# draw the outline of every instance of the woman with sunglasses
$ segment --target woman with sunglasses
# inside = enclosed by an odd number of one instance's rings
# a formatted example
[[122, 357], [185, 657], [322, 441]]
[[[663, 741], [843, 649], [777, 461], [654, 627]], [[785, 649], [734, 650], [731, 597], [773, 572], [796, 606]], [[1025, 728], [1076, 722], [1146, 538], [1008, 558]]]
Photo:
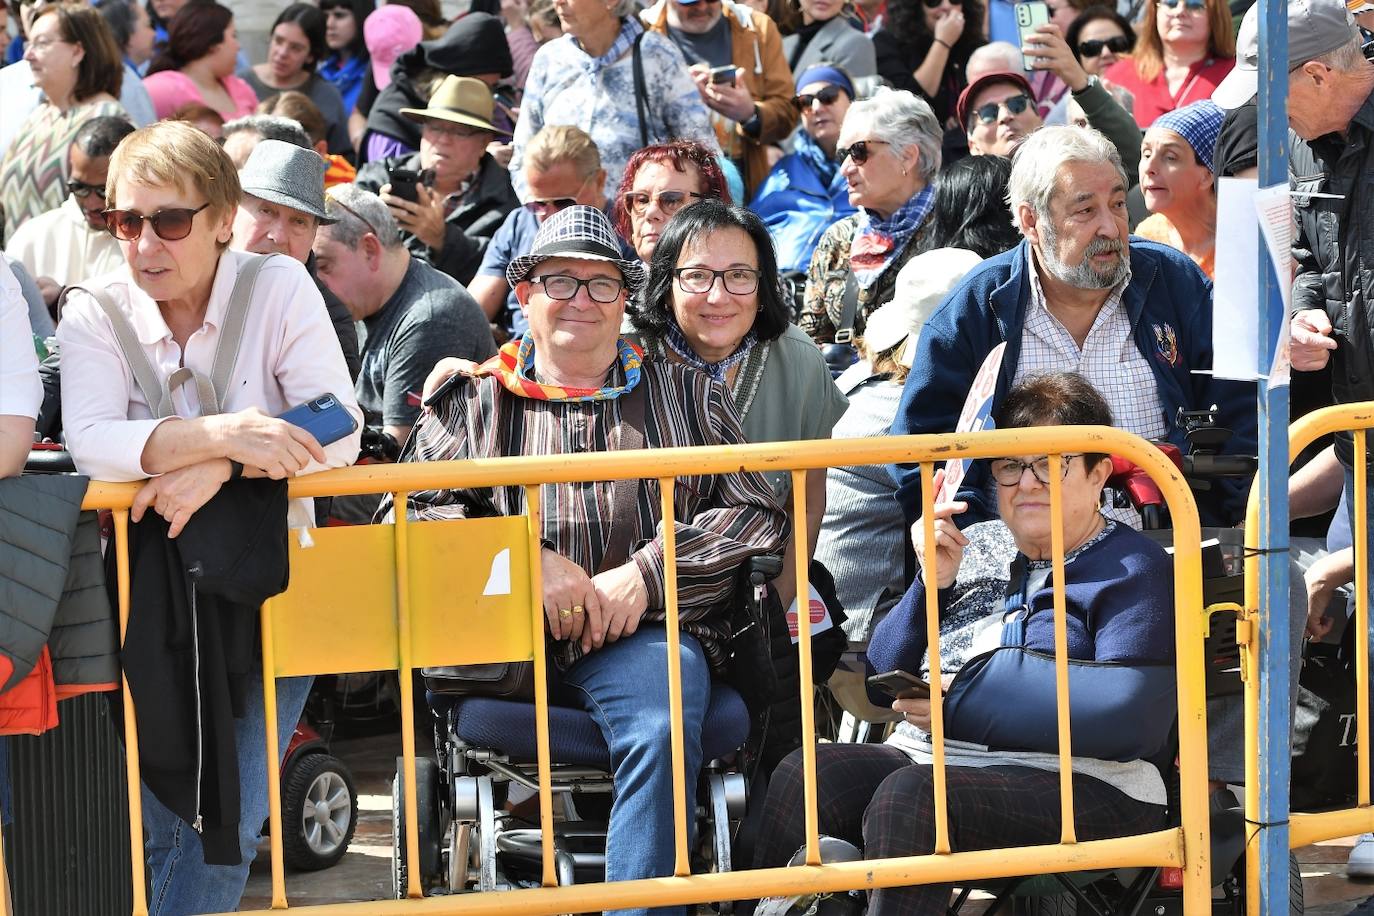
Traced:
[[1209, 98], [1235, 64], [1235, 38], [1230, 9], [1225, 0], [1146, 0], [1141, 19], [1142, 25], [1131, 56], [1107, 68], [1104, 74], [1106, 80], [1129, 91], [1134, 98], [1133, 113], [1142, 130], [1153, 124], [1159, 116], [1195, 101]]
[[339, 91], [345, 112], [351, 115], [355, 109], [370, 63], [364, 35], [364, 21], [375, 9], [374, 0], [321, 0], [320, 9], [325, 18], [325, 42], [330, 52], [318, 66], [319, 75]]
[[1083, 10], [1071, 23], [1065, 33], [1066, 42], [1083, 69], [1090, 75], [1101, 77], [1107, 69], [1132, 52], [1136, 39], [1134, 30], [1128, 20], [1113, 8], [1102, 5], [1093, 5]]
[[967, 84], [965, 73], [969, 58], [974, 50], [986, 42], [983, 33], [984, 5], [976, 0], [888, 0], [888, 22], [873, 36], [879, 74], [895, 88], [917, 93], [929, 101], [938, 121], [944, 128], [962, 131], [955, 117], [955, 103]]
[[840, 129], [855, 94], [852, 82], [844, 69], [824, 62], [808, 69], [798, 78], [795, 102], [801, 113], [801, 130], [796, 133], [792, 152], [779, 160], [761, 186], [749, 206], [768, 226], [778, 252], [779, 269], [785, 274], [804, 275], [822, 235], [832, 224], [856, 212], [848, 197], [848, 185], [840, 171], [836, 151]]
[[[235, 166], [217, 142], [184, 122], [158, 122], [125, 138], [110, 160], [107, 225], [124, 250], [125, 266], [70, 292], [58, 333], [62, 354], [63, 417], [69, 451], [81, 473], [106, 481], [146, 481], [133, 500], [134, 536], [147, 546], [165, 529], [165, 537], [193, 536], [198, 514], [231, 479], [268, 477], [279, 479], [354, 462], [360, 448], [358, 431], [324, 447], [308, 432], [275, 417], [293, 407], [331, 393], [360, 427], [361, 416], [344, 359], [319, 292], [301, 262], [273, 255], [260, 260], [250, 309], [218, 406], [201, 401], [202, 385], [179, 382], [186, 368], [209, 388], [224, 319], [239, 272], [261, 256], [227, 250], [241, 191]], [[193, 795], [200, 769], [169, 761], [168, 755], [195, 753], [178, 741], [185, 733], [159, 720], [159, 702], [192, 704], [185, 696], [149, 697], [136, 691], [145, 784], [143, 814], [154, 914], [219, 912], [237, 910], [267, 812], [261, 672], [245, 671], [242, 710], [227, 740], [240, 749], [237, 763], [239, 822], [225, 821], [213, 797]], [[279, 680], [277, 700], [282, 749], [303, 707], [311, 678]], [[154, 411], [133, 379], [140, 362], [170, 391], [162, 410]], [[165, 653], [165, 636], [154, 623], [130, 634], [125, 651]], [[314, 523], [309, 500], [292, 503], [287, 519], [293, 527]], [[197, 813], [195, 829], [171, 810]], [[134, 553], [134, 583], [143, 557], [159, 551]], [[257, 495], [258, 488], [241, 487], [235, 498]], [[168, 741], [151, 740], [166, 728]]]
[[70, 176], [67, 151], [76, 132], [91, 118], [106, 116], [128, 117], [118, 100], [124, 75], [121, 56], [110, 29], [98, 12], [87, 5], [55, 4], [41, 8], [31, 20], [24, 54], [35, 84], [45, 100], [29, 114], [0, 161], [0, 215], [3, 219], [3, 239], [8, 240], [20, 225], [41, 213], [58, 207], [66, 195], [65, 182]]
[[626, 166], [614, 204], [612, 218], [615, 229], [622, 239], [630, 244], [641, 261], [649, 263], [666, 225], [682, 207], [703, 199], [718, 199], [728, 203], [733, 202], [726, 179], [715, 153], [700, 143], [680, 140], [665, 144], [646, 147], [633, 154]]
[[[858, 209], [855, 215], [836, 222], [823, 236], [810, 263], [799, 325], [818, 344], [849, 343], [836, 337], [842, 326], [854, 336], [861, 336], [868, 315], [893, 297], [897, 276], [904, 264], [921, 249], [920, 241], [930, 219], [933, 197], [930, 181], [940, 169], [942, 131], [928, 103], [906, 91], [886, 91], [850, 106], [841, 129], [836, 153], [840, 172], [847, 182], [849, 202]], [[854, 302], [847, 311], [846, 300]]]
[[[782, 295], [772, 243], [765, 226], [755, 213], [720, 200], [706, 200], [686, 206], [668, 225], [654, 251], [643, 303], [631, 315], [647, 360], [667, 360], [703, 371], [730, 390], [745, 438], [754, 443], [827, 438], [848, 404], [833, 383], [826, 362], [807, 336], [790, 323], [790, 312]], [[809, 543], [803, 547], [808, 558], [813, 553], [825, 507], [825, 468], [806, 472], [806, 488]], [[784, 472], [765, 475], [791, 518], [791, 475]], [[795, 596], [793, 577], [782, 575], [773, 582], [785, 609]], [[784, 569], [792, 569], [797, 545], [789, 540]]]

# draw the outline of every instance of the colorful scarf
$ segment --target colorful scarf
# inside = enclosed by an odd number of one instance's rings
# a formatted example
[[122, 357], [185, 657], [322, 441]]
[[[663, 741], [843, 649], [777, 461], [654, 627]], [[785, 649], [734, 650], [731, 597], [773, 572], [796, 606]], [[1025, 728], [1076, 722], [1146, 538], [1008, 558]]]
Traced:
[[725, 382], [727, 371], [734, 365], [743, 361], [757, 341], [757, 337], [752, 330], [746, 334], [733, 353], [716, 363], [708, 363], [695, 351], [675, 321], [669, 325], [665, 338], [666, 345], [687, 365], [703, 372], [716, 381]]
[[620, 386], [604, 386], [600, 388], [565, 387], [543, 384], [534, 380], [535, 345], [531, 334], [525, 333], [519, 338], [508, 341], [495, 355], [474, 370], [473, 377], [494, 376], [511, 392], [517, 396], [540, 400], [557, 401], [589, 401], [614, 399], [634, 388], [640, 381], [643, 351], [622, 336], [617, 342], [618, 360], [625, 377], [625, 383]]
[[579, 62], [588, 76], [594, 76], [600, 71], [609, 67], [630, 51], [637, 36], [645, 29], [637, 16], [631, 15], [623, 20], [620, 32], [606, 53], [597, 57], [591, 57], [576, 38], [572, 39], [586, 57]]
[[928, 184], [920, 193], [908, 201], [889, 218], [883, 219], [864, 207], [858, 211], [856, 231], [850, 247], [850, 266], [861, 289], [866, 290], [872, 286], [906, 245], [925, 220], [933, 204], [933, 187]]

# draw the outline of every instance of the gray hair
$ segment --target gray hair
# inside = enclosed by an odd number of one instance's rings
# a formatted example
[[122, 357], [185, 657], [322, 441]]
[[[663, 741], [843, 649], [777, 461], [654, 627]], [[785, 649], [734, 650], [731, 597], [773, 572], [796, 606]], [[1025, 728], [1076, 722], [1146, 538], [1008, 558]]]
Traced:
[[334, 224], [320, 227], [335, 241], [348, 248], [356, 249], [366, 234], [372, 233], [385, 249], [401, 248], [402, 240], [400, 229], [389, 209], [377, 195], [351, 184], [342, 184], [331, 187], [325, 195], [325, 212], [329, 218], [337, 220]]
[[239, 132], [254, 132], [262, 139], [280, 140], [307, 149], [313, 149], [313, 145], [303, 127], [295, 120], [279, 116], [254, 114], [229, 121], [223, 125], [223, 136], [227, 138]]
[[846, 124], [857, 119], [866, 122], [870, 136], [887, 142], [897, 156], [904, 157], [913, 145], [919, 150], [918, 174], [928, 183], [940, 169], [943, 132], [929, 104], [909, 91], [903, 90], [881, 89], [871, 98], [853, 102], [845, 116]]
[[1364, 54], [1360, 34], [1354, 30], [1350, 39], [1347, 43], [1314, 59], [1335, 70], [1344, 73], [1350, 73], [1365, 69], [1370, 65]]
[[1057, 188], [1060, 165], [1072, 162], [1113, 165], [1124, 185], [1129, 186], [1119, 152], [1107, 138], [1093, 128], [1064, 125], [1042, 127], [1033, 132], [1020, 144], [1013, 157], [1013, 164], [1008, 186], [1007, 198], [1014, 226], [1024, 231], [1019, 209], [1021, 204], [1028, 204], [1040, 219], [1048, 218], [1050, 201]]

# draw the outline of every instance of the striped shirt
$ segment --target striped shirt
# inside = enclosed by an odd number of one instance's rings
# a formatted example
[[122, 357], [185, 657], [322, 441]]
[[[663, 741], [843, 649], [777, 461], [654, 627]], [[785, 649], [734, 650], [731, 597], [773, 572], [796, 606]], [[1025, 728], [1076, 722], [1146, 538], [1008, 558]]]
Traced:
[[[674, 489], [679, 613], [683, 631], [696, 636], [717, 671], [725, 663], [723, 607], [735, 595], [738, 571], [750, 556], [782, 554], [790, 531], [786, 515], [763, 476], [754, 472], [678, 477]], [[435, 461], [522, 455], [550, 455], [611, 451], [619, 439], [620, 407], [618, 400], [552, 401], [521, 398], [507, 391], [495, 378], [472, 379], [421, 417], [414, 430], [415, 461]], [[645, 362], [639, 384], [647, 384], [644, 423], [645, 448], [738, 444], [745, 442], [728, 390], [699, 372], [662, 361]], [[541, 489], [543, 538], [550, 547], [592, 575], [600, 569], [609, 538], [613, 511], [612, 482], [545, 484]], [[664, 570], [659, 487], [653, 479], [639, 481], [638, 509], [631, 541], [632, 560], [640, 571], [649, 594], [645, 622], [664, 620]], [[521, 515], [527, 511], [522, 486], [415, 492], [410, 501], [411, 518], [422, 520]], [[554, 656], [565, 664], [575, 660], [579, 647], [565, 643]], [[608, 384], [624, 384], [623, 370], [617, 365]]]

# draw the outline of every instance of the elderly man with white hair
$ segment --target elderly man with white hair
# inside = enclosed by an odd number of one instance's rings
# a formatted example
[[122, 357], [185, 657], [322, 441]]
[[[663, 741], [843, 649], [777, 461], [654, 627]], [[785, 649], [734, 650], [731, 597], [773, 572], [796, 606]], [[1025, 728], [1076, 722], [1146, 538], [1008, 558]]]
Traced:
[[[947, 297], [928, 319], [892, 430], [893, 434], [953, 432], [974, 378], [993, 349], [1004, 344], [992, 406], [993, 412], [1014, 383], [1039, 372], [1070, 371], [1083, 375], [1106, 397], [1118, 426], [1143, 437], [1187, 445], [1179, 411], [1217, 407], [1219, 424], [1234, 431], [1226, 451], [1252, 455], [1256, 440], [1255, 397], [1253, 384], [1218, 381], [1200, 371], [1212, 366], [1211, 284], [1191, 260], [1176, 250], [1129, 236], [1126, 209], [1127, 178], [1114, 145], [1091, 128], [1043, 127], [1023, 142], [1015, 155], [1008, 196], [1013, 217], [1025, 240], [1016, 248], [982, 263]], [[1224, 485], [1198, 495], [1204, 523], [1232, 525], [1244, 517], [1244, 488]], [[993, 516], [995, 508], [988, 495], [986, 468], [974, 461], [957, 496], [970, 506], [957, 520], [964, 525]], [[914, 464], [895, 467], [899, 498], [909, 523], [920, 515], [920, 473]]]

